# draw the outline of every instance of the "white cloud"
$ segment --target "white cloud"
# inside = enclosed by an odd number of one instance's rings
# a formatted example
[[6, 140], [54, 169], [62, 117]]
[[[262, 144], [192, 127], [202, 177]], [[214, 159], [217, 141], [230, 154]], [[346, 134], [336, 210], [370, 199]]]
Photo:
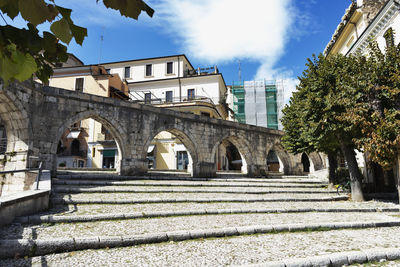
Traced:
[[[285, 52], [285, 47], [291, 35], [291, 30], [297, 13], [293, 5], [293, 0], [205, 0], [201, 1], [187, 0], [158, 0], [150, 3], [156, 11], [155, 18], [171, 36], [175, 36], [176, 42], [182, 45], [183, 50], [199, 61], [214, 64], [229, 62], [239, 58], [259, 62], [260, 66], [254, 79], [274, 79], [282, 76], [281, 71], [275, 67], [276, 63]], [[294, 78], [289, 77], [288, 93], [294, 90]]]
[[234, 58], [245, 58], [257, 60], [268, 59], [273, 62], [282, 54], [285, 44], [287, 33], [293, 20], [290, 15], [291, 5], [291, 0], [249, 0], [245, 2], [240, 0], [205, 0], [201, 1], [183, 0], [161, 0], [155, 3], [156, 17], [166, 22], [165, 27], [174, 33], [182, 41], [185, 48], [193, 57], [210, 62], [230, 61]]

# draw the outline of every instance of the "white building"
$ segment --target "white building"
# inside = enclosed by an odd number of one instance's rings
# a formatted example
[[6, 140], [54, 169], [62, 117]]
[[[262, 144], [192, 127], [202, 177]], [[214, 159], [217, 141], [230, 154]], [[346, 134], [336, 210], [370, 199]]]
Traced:
[[[100, 64], [111, 74], [117, 74], [127, 82], [129, 89], [131, 101], [157, 106], [214, 118], [223, 119], [229, 118], [229, 112], [226, 103], [227, 88], [223, 77], [216, 66], [208, 68], [199, 68], [195, 69], [185, 55], [168, 56], [124, 61], [106, 63]], [[186, 149], [179, 139], [171, 133], [162, 132], [154, 138], [153, 142], [148, 151], [149, 168], [160, 169], [177, 169], [190, 171], [191, 167], [191, 158]]]
[[142, 101], [153, 104], [158, 104], [176, 102], [180, 102], [197, 99], [207, 99], [215, 105], [219, 105], [221, 102], [225, 102], [226, 86], [222, 75], [218, 70], [216, 66], [208, 69], [195, 69], [184, 54], [183, 55], [170, 56], [115, 62], [101, 64], [112, 74], [118, 74], [128, 82], [132, 100]]

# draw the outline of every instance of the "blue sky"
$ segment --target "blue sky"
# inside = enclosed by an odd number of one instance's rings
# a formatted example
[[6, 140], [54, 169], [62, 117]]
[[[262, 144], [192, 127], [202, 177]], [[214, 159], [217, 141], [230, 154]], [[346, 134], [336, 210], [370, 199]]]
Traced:
[[[194, 67], [206, 67], [216, 65], [223, 74], [227, 85], [238, 79], [238, 59], [241, 63], [243, 80], [282, 78], [288, 79], [287, 89], [288, 93], [294, 89], [296, 78], [303, 72], [307, 57], [322, 52], [331, 37], [346, 9], [351, 4], [350, 0], [213, 0], [146, 0], [148, 4], [155, 9], [154, 18], [149, 18], [144, 12], [137, 21], [120, 16], [118, 12], [104, 7], [101, 2], [97, 5], [95, 0], [56, 0], [56, 4], [73, 9], [72, 18], [76, 24], [88, 28], [88, 35], [82, 47], [71, 41], [69, 52], [73, 53], [86, 64], [124, 60], [180, 54], [186, 54]], [[12, 24], [19, 26], [24, 24], [19, 17]], [[48, 25], [43, 25], [40, 29], [48, 29]], [[99, 36], [103, 36], [102, 43]]]

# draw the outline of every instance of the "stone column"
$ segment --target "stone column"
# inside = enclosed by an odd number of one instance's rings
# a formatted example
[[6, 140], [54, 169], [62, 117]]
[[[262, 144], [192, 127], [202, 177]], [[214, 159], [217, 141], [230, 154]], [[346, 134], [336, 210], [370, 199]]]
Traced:
[[198, 163], [193, 163], [193, 177], [206, 178], [212, 178], [216, 177], [216, 168], [215, 163], [205, 162], [196, 162]]
[[267, 166], [265, 165], [261, 165], [251, 164], [253, 165], [248, 165], [248, 172], [247, 176], [250, 177], [258, 177], [267, 176]]
[[148, 169], [147, 167], [147, 163], [145, 159], [125, 158], [121, 160], [121, 166], [120, 175], [127, 176], [144, 175], [146, 174]]

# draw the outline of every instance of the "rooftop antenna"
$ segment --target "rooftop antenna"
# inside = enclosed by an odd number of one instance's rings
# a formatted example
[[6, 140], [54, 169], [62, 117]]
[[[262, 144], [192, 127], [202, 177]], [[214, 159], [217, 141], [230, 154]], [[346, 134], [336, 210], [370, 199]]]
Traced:
[[239, 66], [238, 70], [238, 74], [239, 82], [243, 81], [242, 80], [241, 69], [241, 62], [242, 61], [238, 60], [238, 66]]
[[102, 46], [104, 39], [103, 32], [104, 34], [104, 27], [102, 27], [102, 32], [100, 38], [100, 46], [99, 57], [98, 64], [102, 63], [101, 62], [102, 52]]

